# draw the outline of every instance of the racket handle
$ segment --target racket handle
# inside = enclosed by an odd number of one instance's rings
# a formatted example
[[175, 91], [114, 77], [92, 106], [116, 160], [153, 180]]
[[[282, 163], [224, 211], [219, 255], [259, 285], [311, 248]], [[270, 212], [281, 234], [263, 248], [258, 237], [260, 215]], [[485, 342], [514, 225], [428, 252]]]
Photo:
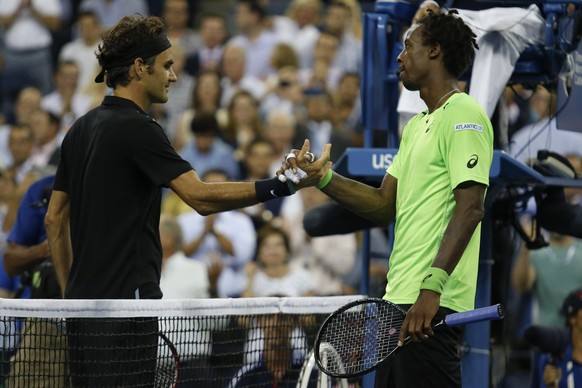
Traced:
[[504, 310], [501, 304], [494, 305], [464, 312], [456, 313], [447, 315], [444, 320], [444, 324], [448, 326], [456, 326], [465, 324], [478, 322], [486, 320], [496, 320], [504, 318]]

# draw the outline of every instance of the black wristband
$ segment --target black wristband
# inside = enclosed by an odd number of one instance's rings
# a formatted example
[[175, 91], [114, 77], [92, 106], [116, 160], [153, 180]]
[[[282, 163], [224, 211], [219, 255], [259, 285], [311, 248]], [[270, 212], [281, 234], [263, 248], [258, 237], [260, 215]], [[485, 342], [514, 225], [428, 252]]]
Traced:
[[284, 183], [280, 181], [276, 178], [271, 178], [273, 179], [268, 179], [256, 181], [255, 184], [256, 195], [259, 202], [264, 202], [273, 199], [288, 196], [294, 194], [295, 190], [291, 182]]

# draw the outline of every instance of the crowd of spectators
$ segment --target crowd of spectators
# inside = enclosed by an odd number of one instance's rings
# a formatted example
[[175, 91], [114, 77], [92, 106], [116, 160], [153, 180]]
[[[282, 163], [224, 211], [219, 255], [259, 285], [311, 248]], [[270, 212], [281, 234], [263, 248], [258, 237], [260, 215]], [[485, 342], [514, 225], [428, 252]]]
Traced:
[[[59, 160], [59, 143], [76, 119], [101, 103], [103, 97], [111, 92], [104, 84], [93, 82], [100, 69], [95, 56], [101, 33], [127, 14], [158, 15], [169, 24], [177, 82], [171, 86], [167, 104], [154, 105], [149, 113], [161, 124], [174, 148], [190, 163], [204, 180], [261, 179], [272, 176], [290, 148], [299, 148], [308, 137], [316, 154], [325, 143], [332, 142], [332, 161], [336, 161], [346, 148], [363, 146], [360, 97], [360, 76], [362, 69], [362, 4], [355, 0], [293, 0], [273, 2], [254, 0], [203, 2], [179, 0], [1, 0], [0, 9], [0, 252], [3, 256], [21, 242], [9, 240], [24, 195], [33, 182], [54, 173]], [[360, 234], [310, 238], [300, 226], [304, 212], [329, 200], [313, 187], [293, 196], [238, 210], [202, 218], [170, 191], [164, 196], [160, 229], [164, 251], [162, 286], [168, 298], [264, 296], [267, 289], [274, 295], [335, 295], [357, 292]], [[576, 284], [580, 286], [580, 242], [570, 237], [552, 235], [549, 248], [538, 252], [521, 251], [513, 273], [515, 291], [535, 293], [536, 301], [554, 308], [544, 319], [544, 309], [540, 310], [539, 322], [556, 324], [561, 318], [558, 313], [562, 298]], [[580, 135], [555, 130], [549, 92], [541, 87], [534, 91], [515, 87], [506, 89], [511, 153], [521, 160], [535, 155], [533, 149], [549, 144], [550, 133], [555, 150], [580, 161]], [[572, 287], [563, 286], [551, 301], [542, 281], [549, 272], [544, 266], [561, 266], [565, 276], [570, 275]], [[0, 297], [11, 297], [20, 289], [22, 272], [1, 270]], [[39, 264], [48, 254], [45, 241], [35, 241], [32, 262]], [[388, 258], [389, 246], [385, 233], [377, 233], [385, 252], [375, 252]], [[571, 264], [576, 271], [548, 259], [548, 255]], [[549, 125], [548, 135], [535, 138], [532, 134]], [[191, 272], [195, 285], [180, 287]], [[572, 192], [572, 201], [580, 202], [580, 192]], [[376, 277], [385, 281], [386, 265]]]

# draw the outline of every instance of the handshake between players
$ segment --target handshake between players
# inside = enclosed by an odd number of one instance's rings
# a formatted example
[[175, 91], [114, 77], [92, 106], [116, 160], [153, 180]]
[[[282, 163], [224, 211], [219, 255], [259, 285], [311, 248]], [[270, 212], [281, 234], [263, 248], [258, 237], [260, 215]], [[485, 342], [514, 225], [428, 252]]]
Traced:
[[330, 159], [331, 144], [326, 144], [323, 148], [320, 159], [316, 159], [314, 154], [310, 152], [310, 142], [306, 138], [301, 150], [293, 149], [286, 155], [281, 167], [277, 170], [276, 175], [281, 182], [285, 182], [292, 183], [295, 189], [299, 189], [311, 186], [322, 188], [331, 180], [332, 170], [331, 172], [332, 163]]

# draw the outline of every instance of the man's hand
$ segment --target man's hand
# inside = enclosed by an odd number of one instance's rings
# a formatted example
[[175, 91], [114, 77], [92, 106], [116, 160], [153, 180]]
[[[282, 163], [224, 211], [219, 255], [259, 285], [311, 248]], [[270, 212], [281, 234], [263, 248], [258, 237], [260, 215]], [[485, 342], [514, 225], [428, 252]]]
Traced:
[[413, 24], [418, 22], [421, 19], [427, 16], [432, 13], [437, 15], [440, 13], [440, 9], [439, 5], [436, 1], [428, 0], [422, 3], [419, 7], [413, 18]]
[[551, 364], [547, 364], [544, 369], [543, 379], [545, 384], [549, 387], [558, 387], [562, 376], [562, 372], [561, 368]]
[[407, 336], [410, 336], [413, 341], [420, 341], [433, 335], [433, 330], [431, 324], [431, 322], [436, 314], [440, 305], [440, 294], [429, 290], [421, 290], [419, 295], [415, 303], [408, 311], [400, 332], [398, 345], [402, 346]]
[[[284, 183], [287, 179], [291, 179], [297, 189], [317, 185], [327, 173], [333, 164], [329, 161], [331, 148], [331, 144], [326, 144], [322, 151], [322, 156], [318, 159], [314, 161], [309, 155], [314, 155], [309, 152], [310, 146], [310, 142], [306, 139], [301, 150], [292, 149], [284, 160], [280, 169], [276, 172], [276, 176]], [[300, 179], [301, 170], [307, 175]], [[300, 178], [295, 180], [295, 177]]]

